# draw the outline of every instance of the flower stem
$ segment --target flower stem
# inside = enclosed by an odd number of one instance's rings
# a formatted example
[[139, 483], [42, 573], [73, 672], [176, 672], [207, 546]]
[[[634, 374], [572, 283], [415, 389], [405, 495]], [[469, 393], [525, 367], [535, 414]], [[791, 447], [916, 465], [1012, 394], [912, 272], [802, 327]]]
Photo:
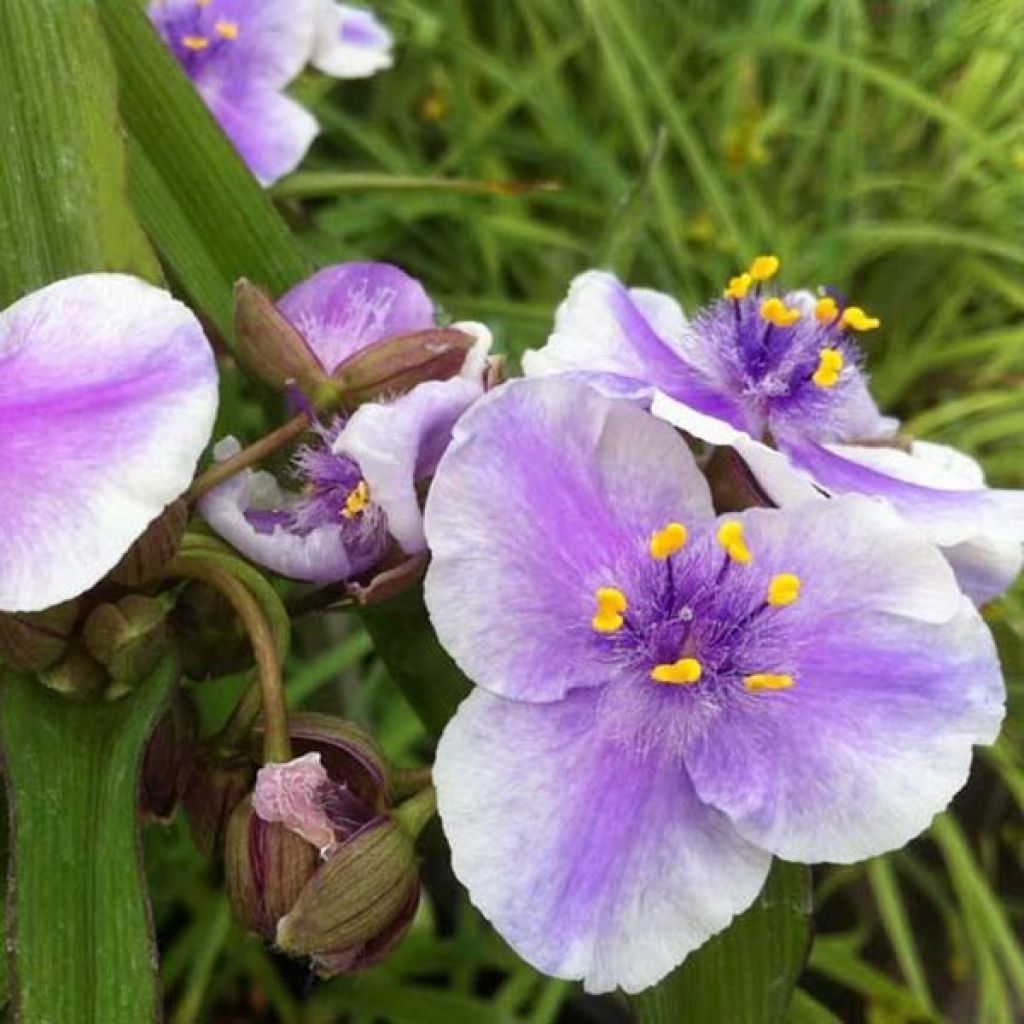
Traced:
[[392, 816], [409, 836], [415, 839], [434, 816], [437, 809], [437, 795], [435, 787], [431, 785], [425, 788], [394, 810]]
[[201, 557], [180, 555], [167, 566], [167, 575], [192, 579], [205, 584], [221, 593], [229, 602], [241, 620], [249, 637], [257, 670], [265, 729], [264, 734], [264, 760], [269, 761], [288, 761], [292, 757], [288, 728], [287, 711], [284, 695], [281, 663], [278, 657], [273, 633], [258, 603], [249, 590], [235, 575], [221, 566]]
[[289, 444], [309, 428], [311, 424], [311, 418], [308, 412], [300, 412], [281, 427], [228, 458], [213, 465], [196, 479], [186, 495], [187, 502], [193, 503], [215, 487], [239, 472], [257, 464], [270, 455]]

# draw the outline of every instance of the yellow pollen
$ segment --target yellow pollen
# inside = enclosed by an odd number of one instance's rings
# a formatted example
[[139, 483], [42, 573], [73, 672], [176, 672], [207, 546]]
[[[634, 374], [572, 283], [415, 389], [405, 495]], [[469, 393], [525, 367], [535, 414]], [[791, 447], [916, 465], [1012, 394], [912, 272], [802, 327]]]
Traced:
[[752, 561], [752, 555], [745, 541], [742, 523], [736, 520], [728, 520], [718, 530], [716, 536], [718, 542], [725, 550], [729, 558], [738, 563], [746, 565]]
[[844, 365], [844, 359], [841, 351], [833, 348], [824, 348], [820, 354], [819, 366], [813, 375], [812, 380], [815, 385], [822, 388], [831, 388], [836, 385]]
[[687, 530], [681, 523], [668, 523], [664, 528], [653, 533], [649, 546], [650, 556], [657, 560], [665, 560], [677, 552], [686, 544], [688, 536]]
[[674, 663], [657, 665], [651, 672], [651, 678], [655, 681], [661, 683], [689, 685], [698, 682], [702, 674], [702, 668], [699, 661], [693, 658], [682, 658]]
[[770, 581], [768, 595], [768, 603], [773, 606], [782, 607], [796, 602], [800, 596], [801, 584], [800, 578], [796, 574], [783, 573], [774, 576]]
[[788, 689], [795, 685], [792, 675], [784, 674], [760, 673], [746, 676], [744, 680], [745, 688], [751, 693]]
[[780, 261], [778, 257], [774, 255], [761, 255], [754, 259], [749, 269], [750, 276], [756, 281], [763, 281], [768, 280], [776, 275], [780, 267]]
[[836, 319], [838, 312], [838, 308], [837, 304], [831, 296], [826, 296], [821, 298], [815, 303], [814, 314], [817, 321], [824, 324], [830, 323]]
[[878, 318], [869, 316], [861, 307], [851, 306], [844, 309], [841, 319], [841, 327], [850, 328], [856, 331], [868, 331], [880, 327], [881, 322]]
[[776, 297], [772, 297], [765, 300], [762, 304], [760, 310], [762, 318], [775, 326], [782, 327], [790, 327], [800, 319], [801, 314], [798, 309], [786, 306], [782, 300]]
[[198, 52], [206, 49], [209, 45], [209, 41], [206, 37], [200, 36], [184, 36], [181, 41], [182, 45], [187, 49], [194, 52]]
[[239, 25], [235, 22], [224, 20], [220, 20], [215, 25], [215, 30], [219, 36], [226, 40], [233, 40], [237, 38], [239, 34]]
[[360, 480], [356, 487], [352, 490], [346, 498], [345, 505], [341, 512], [342, 518], [353, 519], [364, 511], [369, 503], [369, 489], [365, 480]]
[[728, 285], [723, 293], [726, 298], [731, 298], [737, 300], [744, 298], [748, 292], [752, 284], [753, 279], [749, 273], [744, 273], [730, 278]]
[[205, 7], [209, 6], [212, 0], [196, 0], [197, 5], [201, 7]]
[[599, 633], [613, 633], [620, 629], [624, 623], [623, 613], [628, 608], [628, 602], [623, 592], [617, 588], [611, 587], [601, 587], [595, 592], [596, 612], [592, 620], [592, 628]]

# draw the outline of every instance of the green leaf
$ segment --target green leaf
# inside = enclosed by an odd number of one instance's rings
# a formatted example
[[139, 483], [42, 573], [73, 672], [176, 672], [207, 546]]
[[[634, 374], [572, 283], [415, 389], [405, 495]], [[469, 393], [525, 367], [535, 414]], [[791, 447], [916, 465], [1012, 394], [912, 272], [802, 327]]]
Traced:
[[724, 1024], [772, 1024], [783, 1021], [793, 992], [809, 951], [811, 902], [808, 870], [804, 866], [775, 861], [763, 890], [754, 905], [736, 919], [729, 928], [712, 939], [684, 961], [683, 965], [658, 985], [630, 999], [641, 1024]]
[[244, 275], [277, 295], [308, 275], [309, 267], [296, 242], [261, 186], [254, 180], [154, 30], [137, 0], [96, 0], [102, 23], [108, 34], [121, 84], [121, 113], [129, 133], [130, 194], [141, 221], [174, 279], [181, 285], [195, 307], [205, 315], [229, 342], [233, 336], [233, 284]]
[[4, 0], [0, 13], [0, 240], [0, 309], [26, 293], [67, 275], [100, 270], [129, 272], [157, 280], [160, 270], [127, 204], [124, 150], [116, 118], [116, 79], [92, 0]]
[[432, 735], [437, 738], [471, 688], [470, 683], [441, 646], [431, 626], [423, 600], [422, 587], [417, 587], [385, 602], [361, 608], [362, 618], [378, 652], [394, 681]]
[[13, 890], [9, 935], [18, 1019], [23, 1024], [137, 1024], [157, 1018], [159, 994], [149, 912], [143, 886], [136, 808], [138, 770], [144, 745], [177, 677], [175, 664], [168, 659], [130, 696], [110, 704], [77, 703], [54, 694], [23, 674], [0, 677], [0, 736], [4, 751], [12, 827], [10, 874]]

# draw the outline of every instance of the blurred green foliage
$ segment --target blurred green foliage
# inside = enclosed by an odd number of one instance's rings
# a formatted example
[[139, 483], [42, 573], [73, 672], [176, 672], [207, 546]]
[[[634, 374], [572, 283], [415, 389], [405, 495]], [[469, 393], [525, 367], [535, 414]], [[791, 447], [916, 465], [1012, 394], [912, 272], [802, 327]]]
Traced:
[[[718, 293], [725, 279], [761, 251], [777, 251], [792, 285], [834, 284], [884, 320], [867, 353], [877, 396], [918, 435], [958, 446], [983, 460], [994, 482], [1024, 486], [1024, 215], [1024, 8], [1018, 0], [399, 0], [374, 4], [398, 38], [396, 68], [364, 84], [305, 79], [297, 90], [315, 109], [324, 131], [302, 172], [277, 187], [277, 198], [313, 262], [386, 258], [417, 274], [452, 315], [489, 322], [510, 356], [543, 342], [571, 276], [593, 265], [610, 266], [631, 282], [674, 292], [690, 307]], [[926, 838], [872, 864], [817, 871], [817, 940], [790, 1021], [1011, 1023], [1024, 1016], [1024, 653], [1024, 588], [986, 612], [998, 635], [1010, 687], [1010, 715], [1001, 743], [979, 757], [973, 781]], [[392, 962], [365, 975], [319, 985], [303, 1000], [303, 977], [232, 926], [213, 870], [199, 858], [180, 823], [147, 833], [147, 854], [162, 943], [169, 1021], [410, 1022], [615, 1021], [625, 1017], [614, 1000], [588, 1000], [517, 962], [462, 898], [453, 918], [451, 882], [440, 872], [414, 931]], [[430, 755], [427, 739], [352, 620], [342, 614], [297, 622], [288, 676], [294, 702], [341, 711], [372, 726], [399, 764], [418, 764]], [[226, 362], [224, 424], [249, 438], [275, 423], [276, 408]], [[194, 688], [204, 703], [217, 704], [218, 681]]]

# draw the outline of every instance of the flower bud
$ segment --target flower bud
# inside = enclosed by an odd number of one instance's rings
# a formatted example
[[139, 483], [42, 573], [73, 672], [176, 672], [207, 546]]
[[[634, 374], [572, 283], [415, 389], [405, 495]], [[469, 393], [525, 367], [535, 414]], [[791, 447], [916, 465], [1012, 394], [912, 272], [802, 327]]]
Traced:
[[94, 696], [104, 689], [109, 680], [102, 666], [80, 645], [74, 643], [59, 662], [38, 674], [39, 680], [49, 689], [69, 697], [82, 699]]
[[145, 751], [141, 775], [139, 802], [140, 812], [145, 818], [163, 823], [169, 822], [182, 792], [194, 752], [198, 725], [196, 710], [190, 700], [178, 690], [173, 698], [170, 708], [157, 724]]
[[340, 404], [349, 409], [384, 395], [390, 396], [405, 393], [419, 383], [435, 380], [445, 380], [458, 375], [477, 340], [473, 335], [453, 328], [431, 328], [393, 338], [370, 346], [357, 353], [341, 364], [332, 375], [330, 383]]
[[351, 583], [346, 587], [347, 598], [359, 605], [374, 605], [390, 600], [417, 584], [422, 578], [429, 560], [425, 553], [419, 553], [403, 558], [397, 565], [377, 571], [367, 584]]
[[0, 614], [0, 659], [5, 660], [15, 668], [37, 672], [52, 667], [66, 652], [71, 634], [78, 618], [79, 607], [77, 601], [69, 601], [40, 612]]
[[156, 578], [175, 555], [179, 547], [186, 528], [188, 515], [186, 502], [179, 500], [169, 505], [159, 517], [153, 521], [129, 549], [108, 577], [113, 582], [125, 587], [132, 587]]
[[238, 351], [241, 360], [253, 374], [276, 388], [282, 389], [293, 382], [311, 398], [327, 378], [326, 373], [298, 331], [278, 310], [269, 296], [243, 278], [235, 285], [235, 322]]
[[132, 593], [114, 603], [100, 605], [88, 616], [83, 629], [83, 638], [90, 655], [106, 668], [119, 692], [124, 692], [149, 673], [166, 650], [165, 603], [158, 599]]
[[251, 798], [246, 798], [231, 815], [225, 842], [225, 865], [227, 892], [236, 917], [248, 928], [269, 940], [274, 938], [278, 921], [290, 910], [317, 869], [319, 858], [316, 848], [279, 822], [267, 822], [254, 812]]
[[752, 507], [766, 507], [772, 504], [745, 462], [731, 447], [716, 447], [704, 467], [705, 475], [711, 490], [714, 507], [717, 513], [739, 512]]
[[227, 759], [211, 753], [200, 753], [192, 762], [183, 781], [182, 803], [191, 835], [201, 853], [211, 859], [222, 851], [226, 832], [233, 811], [248, 796], [256, 770], [248, 759]]

